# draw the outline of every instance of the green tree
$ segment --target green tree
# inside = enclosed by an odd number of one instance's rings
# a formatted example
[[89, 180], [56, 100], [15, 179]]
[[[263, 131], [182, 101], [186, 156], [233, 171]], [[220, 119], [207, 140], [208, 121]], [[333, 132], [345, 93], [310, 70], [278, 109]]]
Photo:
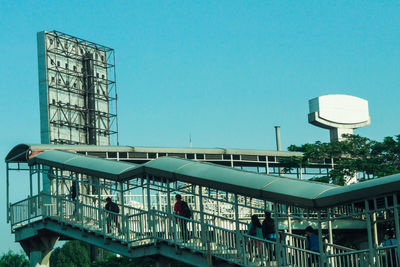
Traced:
[[0, 259], [0, 267], [29, 267], [30, 265], [25, 253], [22, 252], [18, 254], [10, 250], [11, 251], [9, 251], [1, 256]]
[[90, 265], [89, 249], [89, 245], [79, 241], [75, 240], [76, 241], [71, 241], [67, 242], [60, 248], [56, 248], [52, 253], [50, 257], [50, 265], [53, 267], [89, 267]]
[[328, 176], [315, 178], [313, 180], [324, 182], [330, 182], [336, 184], [342, 185], [346, 183], [346, 179], [360, 173], [362, 174], [361, 180], [365, 180], [369, 179], [382, 177], [400, 172], [400, 135], [393, 137], [385, 137], [382, 142], [375, 141], [358, 135], [346, 135], [344, 140], [327, 143], [317, 142], [313, 144], [305, 144], [300, 146], [292, 145], [288, 147], [288, 151], [294, 151], [303, 152], [303, 157], [295, 157], [283, 160], [287, 169], [295, 167], [306, 167], [322, 160], [333, 159], [334, 163], [334, 168], [328, 174]]

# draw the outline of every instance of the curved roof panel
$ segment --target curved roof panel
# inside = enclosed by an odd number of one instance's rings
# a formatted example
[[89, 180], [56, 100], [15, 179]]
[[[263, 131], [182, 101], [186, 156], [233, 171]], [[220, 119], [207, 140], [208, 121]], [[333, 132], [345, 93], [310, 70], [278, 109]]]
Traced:
[[29, 160], [30, 164], [43, 164], [68, 170], [80, 172], [88, 175], [100, 177], [118, 181], [123, 181], [145, 174], [157, 177], [166, 177], [172, 181], [176, 180], [209, 187], [216, 189], [269, 201], [275, 201], [302, 207], [315, 208], [329, 207], [366, 199], [371, 197], [400, 191], [400, 174], [385, 177], [347, 186], [338, 186], [334, 185], [255, 173], [212, 164], [178, 158], [166, 157], [159, 158], [141, 165], [92, 157], [59, 150], [49, 150], [33, 156]]
[[335, 185], [321, 183], [308, 181], [303, 181], [291, 178], [273, 176], [252, 172], [245, 171], [217, 165], [212, 164], [176, 158], [163, 157], [144, 164], [146, 173], [157, 176], [163, 176], [176, 179], [181, 181], [193, 183], [244, 195], [251, 197], [284, 203], [288, 203], [299, 206], [314, 206], [314, 197], [324, 191], [339, 187]]
[[43, 164], [48, 166], [60, 168], [65, 170], [74, 171], [86, 174], [92, 176], [100, 177], [115, 180], [121, 180], [121, 175], [131, 170], [136, 169], [139, 165], [124, 162], [108, 160], [94, 157], [86, 156], [80, 154], [58, 150], [48, 150], [30, 158], [28, 164]]

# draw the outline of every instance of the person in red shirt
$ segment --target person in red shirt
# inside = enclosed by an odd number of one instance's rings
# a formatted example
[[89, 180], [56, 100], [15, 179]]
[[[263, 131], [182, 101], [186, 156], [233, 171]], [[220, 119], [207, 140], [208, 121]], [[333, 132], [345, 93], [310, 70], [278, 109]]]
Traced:
[[[183, 242], [187, 242], [188, 238], [187, 222], [188, 221], [182, 218], [177, 218], [177, 220], [180, 226], [181, 234]], [[175, 214], [179, 216], [183, 216], [182, 211], [182, 205], [184, 205], [182, 200], [182, 196], [179, 194], [178, 194], [175, 196], [176, 202], [174, 206], [174, 210]]]

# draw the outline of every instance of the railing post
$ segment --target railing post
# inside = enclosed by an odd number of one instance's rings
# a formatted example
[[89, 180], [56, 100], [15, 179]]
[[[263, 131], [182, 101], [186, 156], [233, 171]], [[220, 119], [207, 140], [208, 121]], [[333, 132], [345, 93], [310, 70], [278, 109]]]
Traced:
[[28, 224], [30, 224], [31, 215], [33, 206], [32, 200], [33, 192], [32, 176], [33, 174], [32, 166], [29, 166], [29, 179], [30, 189], [30, 193], [28, 201], [28, 210], [27, 208], [28, 216]]
[[64, 200], [62, 199], [58, 196], [57, 195], [57, 199], [61, 199], [59, 200], [60, 206], [60, 220], [63, 221], [64, 221], [64, 207], [63, 209], [64, 204]]
[[[56, 215], [59, 215], [60, 206], [59, 205], [59, 197], [58, 199], [59, 193], [59, 182], [58, 171], [56, 168], [55, 172], [56, 180]], [[50, 194], [51, 196], [51, 192], [50, 190]]]
[[40, 193], [40, 185], [41, 187], [40, 180], [40, 165], [38, 165], [40, 164], [36, 165], [37, 171], [37, 192], [39, 196]]
[[97, 184], [97, 193], [98, 209], [99, 226], [100, 228], [103, 227], [104, 229], [104, 224], [102, 224], [102, 221], [105, 220], [105, 216], [103, 212], [102, 213], [101, 200], [101, 195], [100, 178]]
[[157, 232], [156, 223], [156, 212], [153, 208], [151, 211], [152, 224], [153, 232], [154, 244], [156, 244], [158, 240]]
[[333, 244], [333, 238], [332, 223], [331, 216], [332, 212], [330, 208], [328, 210], [328, 223], [329, 239], [329, 243], [332, 244]]
[[[119, 182], [119, 184], [120, 190], [119, 190], [121, 202], [121, 215], [122, 213], [121, 220], [121, 225], [122, 229], [118, 229], [118, 230], [122, 230], [122, 232], [125, 236], [126, 232], [125, 221], [125, 204], [123, 186], [123, 182]], [[118, 217], [117, 218], [118, 220]]]
[[169, 225], [168, 225], [169, 230], [170, 232], [172, 227], [173, 239], [175, 245], [176, 243], [176, 238], [177, 240], [176, 232], [175, 221], [175, 217], [172, 212], [171, 210], [171, 206], [170, 189], [169, 181], [167, 178], [166, 182], [167, 188], [167, 212], [169, 220], [168, 219]]
[[9, 164], [7, 161], [6, 166], [6, 202], [7, 208], [6, 213], [7, 211], [6, 219], [7, 217], [7, 223], [9, 223], [11, 218], [9, 198]]
[[319, 245], [320, 259], [319, 264], [321, 267], [325, 266], [326, 256], [324, 250], [324, 246], [322, 236], [322, 228], [321, 215], [321, 211], [319, 210], [317, 214], [318, 220], [318, 235]]
[[243, 255], [245, 255], [245, 251], [243, 250], [243, 246], [241, 246], [241, 243], [244, 243], [244, 239], [243, 236], [240, 231], [239, 213], [238, 196], [235, 192], [234, 197], [234, 203], [235, 219], [236, 237], [236, 244], [237, 254], [238, 256]]
[[276, 253], [275, 258], [276, 256], [278, 266], [284, 266], [285, 258], [285, 257], [283, 254], [283, 250], [281, 240], [279, 233], [279, 223], [278, 212], [277, 203], [275, 202], [273, 202], [274, 220], [275, 229], [276, 237]]
[[365, 212], [367, 227], [368, 242], [369, 256], [369, 263], [371, 266], [375, 266], [374, 263], [374, 252], [372, 236], [371, 227], [371, 220], [370, 216], [369, 205], [368, 200], [365, 200]]
[[[154, 230], [153, 228], [153, 232], [152, 229], [151, 229], [153, 225], [151, 222], [151, 204], [150, 187], [150, 178], [148, 174], [146, 174], [146, 182], [147, 200], [147, 222], [149, 234], [149, 236], [152, 231], [154, 234]], [[155, 238], [155, 237], [156, 236], [152, 237]]]
[[207, 242], [209, 241], [207, 237], [208, 237], [207, 232], [207, 228], [204, 219], [204, 207], [202, 191], [202, 186], [198, 186], [199, 202], [200, 221], [201, 223], [201, 239], [203, 247], [203, 248], [207, 248]]
[[[398, 203], [397, 194], [393, 194], [393, 198], [394, 214], [395, 227], [395, 231], [397, 242], [397, 258], [396, 260], [400, 261], [400, 231], [399, 220]], [[397, 262], [397, 264], [400, 263], [400, 262]]]
[[33, 185], [32, 181], [33, 171], [33, 167], [31, 166], [29, 166], [29, 177], [30, 193], [30, 197], [34, 196], [33, 195]]
[[125, 216], [126, 233], [126, 240], [128, 244], [128, 247], [130, 247], [130, 233], [129, 218], [129, 213], [128, 216]]
[[80, 207], [80, 214], [81, 226], [82, 231], [84, 227], [84, 206], [82, 202], [78, 202]]

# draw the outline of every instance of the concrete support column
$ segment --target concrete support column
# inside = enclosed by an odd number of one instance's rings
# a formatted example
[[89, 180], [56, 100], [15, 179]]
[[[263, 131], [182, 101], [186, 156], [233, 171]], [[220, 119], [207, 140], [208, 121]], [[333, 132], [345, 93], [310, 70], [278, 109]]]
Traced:
[[25, 252], [29, 256], [30, 266], [33, 267], [50, 267], [50, 258], [51, 252], [55, 244], [59, 238], [58, 236], [51, 234], [47, 232], [44, 232], [39, 235], [20, 241], [20, 245], [21, 245]]
[[31, 251], [29, 257], [30, 263], [30, 267], [49, 267], [50, 265], [50, 255], [51, 253], [49, 251], [48, 255], [42, 255], [42, 252], [40, 251]]

